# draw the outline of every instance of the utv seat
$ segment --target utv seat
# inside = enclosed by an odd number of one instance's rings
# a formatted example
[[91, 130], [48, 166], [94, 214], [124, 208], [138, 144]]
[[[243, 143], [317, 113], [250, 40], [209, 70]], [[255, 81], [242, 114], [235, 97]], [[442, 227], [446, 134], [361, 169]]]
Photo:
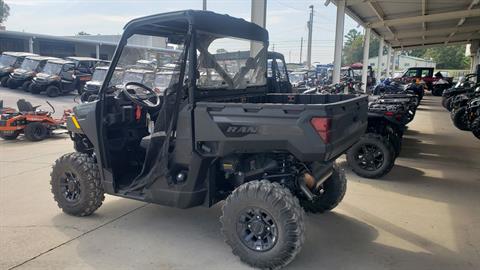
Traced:
[[38, 107], [40, 107], [40, 105], [36, 106], [32, 106], [32, 104], [24, 99], [19, 99], [17, 102], [17, 106], [19, 111], [22, 112], [35, 112]]
[[147, 150], [151, 142], [157, 144], [158, 147], [161, 147], [166, 137], [166, 135], [165, 131], [157, 131], [159, 132], [155, 132], [148, 136], [142, 138], [140, 142], [140, 147], [146, 150]]

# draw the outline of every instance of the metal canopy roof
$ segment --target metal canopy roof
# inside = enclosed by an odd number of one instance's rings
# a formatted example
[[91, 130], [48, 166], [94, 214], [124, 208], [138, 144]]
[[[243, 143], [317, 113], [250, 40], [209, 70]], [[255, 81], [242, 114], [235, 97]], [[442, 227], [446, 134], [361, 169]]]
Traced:
[[[468, 43], [472, 40], [476, 39], [480, 39], [480, 0], [346, 0], [346, 13], [364, 27], [371, 27], [373, 32], [379, 36], [383, 37], [394, 49], [399, 48], [407, 48], [457, 43]], [[332, 0], [336, 4], [341, 0]]]

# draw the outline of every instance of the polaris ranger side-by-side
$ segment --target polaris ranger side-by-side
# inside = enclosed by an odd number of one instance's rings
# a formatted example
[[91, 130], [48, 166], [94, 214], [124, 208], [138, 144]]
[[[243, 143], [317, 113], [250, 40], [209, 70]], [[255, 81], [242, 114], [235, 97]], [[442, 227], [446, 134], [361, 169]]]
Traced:
[[[79, 216], [91, 215], [102, 204], [104, 193], [137, 200], [180, 208], [203, 206], [209, 207], [225, 199], [221, 219], [223, 235], [235, 254], [251, 266], [262, 268], [278, 268], [290, 263], [301, 249], [305, 235], [304, 209], [314, 212], [331, 211], [342, 199], [346, 190], [346, 181], [343, 171], [334, 165], [334, 160], [356, 142], [367, 128], [367, 97], [327, 95], [267, 94], [267, 59], [268, 33], [265, 29], [241, 19], [205, 11], [188, 10], [154, 15], [133, 20], [126, 26], [99, 94], [99, 100], [76, 105], [73, 116], [66, 120], [76, 152], [64, 155], [55, 162], [51, 175], [52, 193], [60, 208], [68, 214]], [[111, 83], [115, 67], [133, 65], [134, 55], [145, 55], [129, 48], [129, 42], [141, 35], [165, 37], [169, 44], [183, 50], [174, 62], [178, 64], [178, 71], [171, 75], [169, 85], [161, 96], [152, 89], [139, 82], [129, 82], [120, 89]], [[215, 57], [225, 51], [250, 51], [243, 61]]]
[[29, 56], [24, 59], [20, 67], [14, 70], [10, 75], [7, 81], [7, 86], [12, 89], [15, 89], [21, 86], [24, 91], [29, 91], [29, 87], [31, 83], [31, 80], [35, 77], [37, 73], [41, 72], [47, 61], [50, 60], [59, 59], [54, 57], [34, 56]]
[[30, 56], [36, 56], [36, 54], [24, 52], [3, 52], [1, 56], [0, 57], [0, 85], [4, 87], [7, 87], [7, 83], [10, 73], [15, 69], [20, 67], [25, 57]]

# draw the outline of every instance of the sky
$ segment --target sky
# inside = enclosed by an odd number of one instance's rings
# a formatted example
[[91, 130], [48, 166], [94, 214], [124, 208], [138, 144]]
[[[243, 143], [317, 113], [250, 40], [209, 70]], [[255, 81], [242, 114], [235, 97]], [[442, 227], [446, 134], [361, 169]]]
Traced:
[[[121, 34], [123, 26], [131, 19], [153, 14], [186, 9], [202, 9], [202, 0], [60, 0], [4, 0], [10, 7], [10, 16], [5, 24], [7, 30], [64, 36], [73, 35], [81, 31], [93, 34]], [[267, 0], [267, 29], [270, 35], [270, 51], [275, 46], [275, 50], [284, 54], [287, 62], [300, 62], [300, 39], [304, 37], [303, 61], [306, 60], [307, 21], [309, 17], [309, 6], [314, 4], [314, 12], [312, 58], [312, 62], [329, 63], [333, 62], [336, 13], [336, 7], [332, 4], [326, 7], [323, 0]], [[250, 14], [251, 0], [207, 0], [207, 9], [218, 13], [225, 14], [250, 20]], [[362, 31], [353, 20], [346, 16], [345, 25], [345, 33], [352, 28]]]

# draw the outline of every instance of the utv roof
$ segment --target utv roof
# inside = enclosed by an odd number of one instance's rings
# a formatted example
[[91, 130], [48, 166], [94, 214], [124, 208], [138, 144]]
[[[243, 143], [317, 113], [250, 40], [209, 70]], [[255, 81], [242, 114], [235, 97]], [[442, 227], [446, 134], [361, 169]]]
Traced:
[[59, 59], [59, 58], [43, 56], [33, 55], [35, 56], [27, 56], [26, 59], [36, 60], [37, 61], [43, 61], [54, 60]]
[[35, 56], [39, 56], [36, 54], [25, 52], [6, 52], [8, 51], [2, 53], [2, 54], [16, 57], [20, 57]]
[[73, 57], [68, 57], [64, 58], [67, 60], [82, 61], [103, 61], [101, 60], [96, 58], [88, 57], [81, 57], [71, 56]]
[[245, 39], [268, 42], [268, 32], [263, 28], [253, 23], [237, 18], [226, 15], [218, 14], [210, 11], [188, 10], [179, 11], [164, 13], [138, 18], [128, 22], [124, 28], [126, 35], [140, 34], [147, 35], [155, 35], [174, 38], [177, 34], [184, 34], [188, 31], [190, 23], [196, 30], [225, 36], [231, 36]]
[[51, 60], [48, 60], [49, 63], [62, 64], [62, 65], [67, 64], [75, 64], [71, 61], [65, 60], [63, 59], [55, 58]]
[[271, 51], [267, 51], [269, 52], [267, 53], [268, 59], [274, 59], [272, 58], [280, 59], [284, 60], [284, 55], [280, 53]]

